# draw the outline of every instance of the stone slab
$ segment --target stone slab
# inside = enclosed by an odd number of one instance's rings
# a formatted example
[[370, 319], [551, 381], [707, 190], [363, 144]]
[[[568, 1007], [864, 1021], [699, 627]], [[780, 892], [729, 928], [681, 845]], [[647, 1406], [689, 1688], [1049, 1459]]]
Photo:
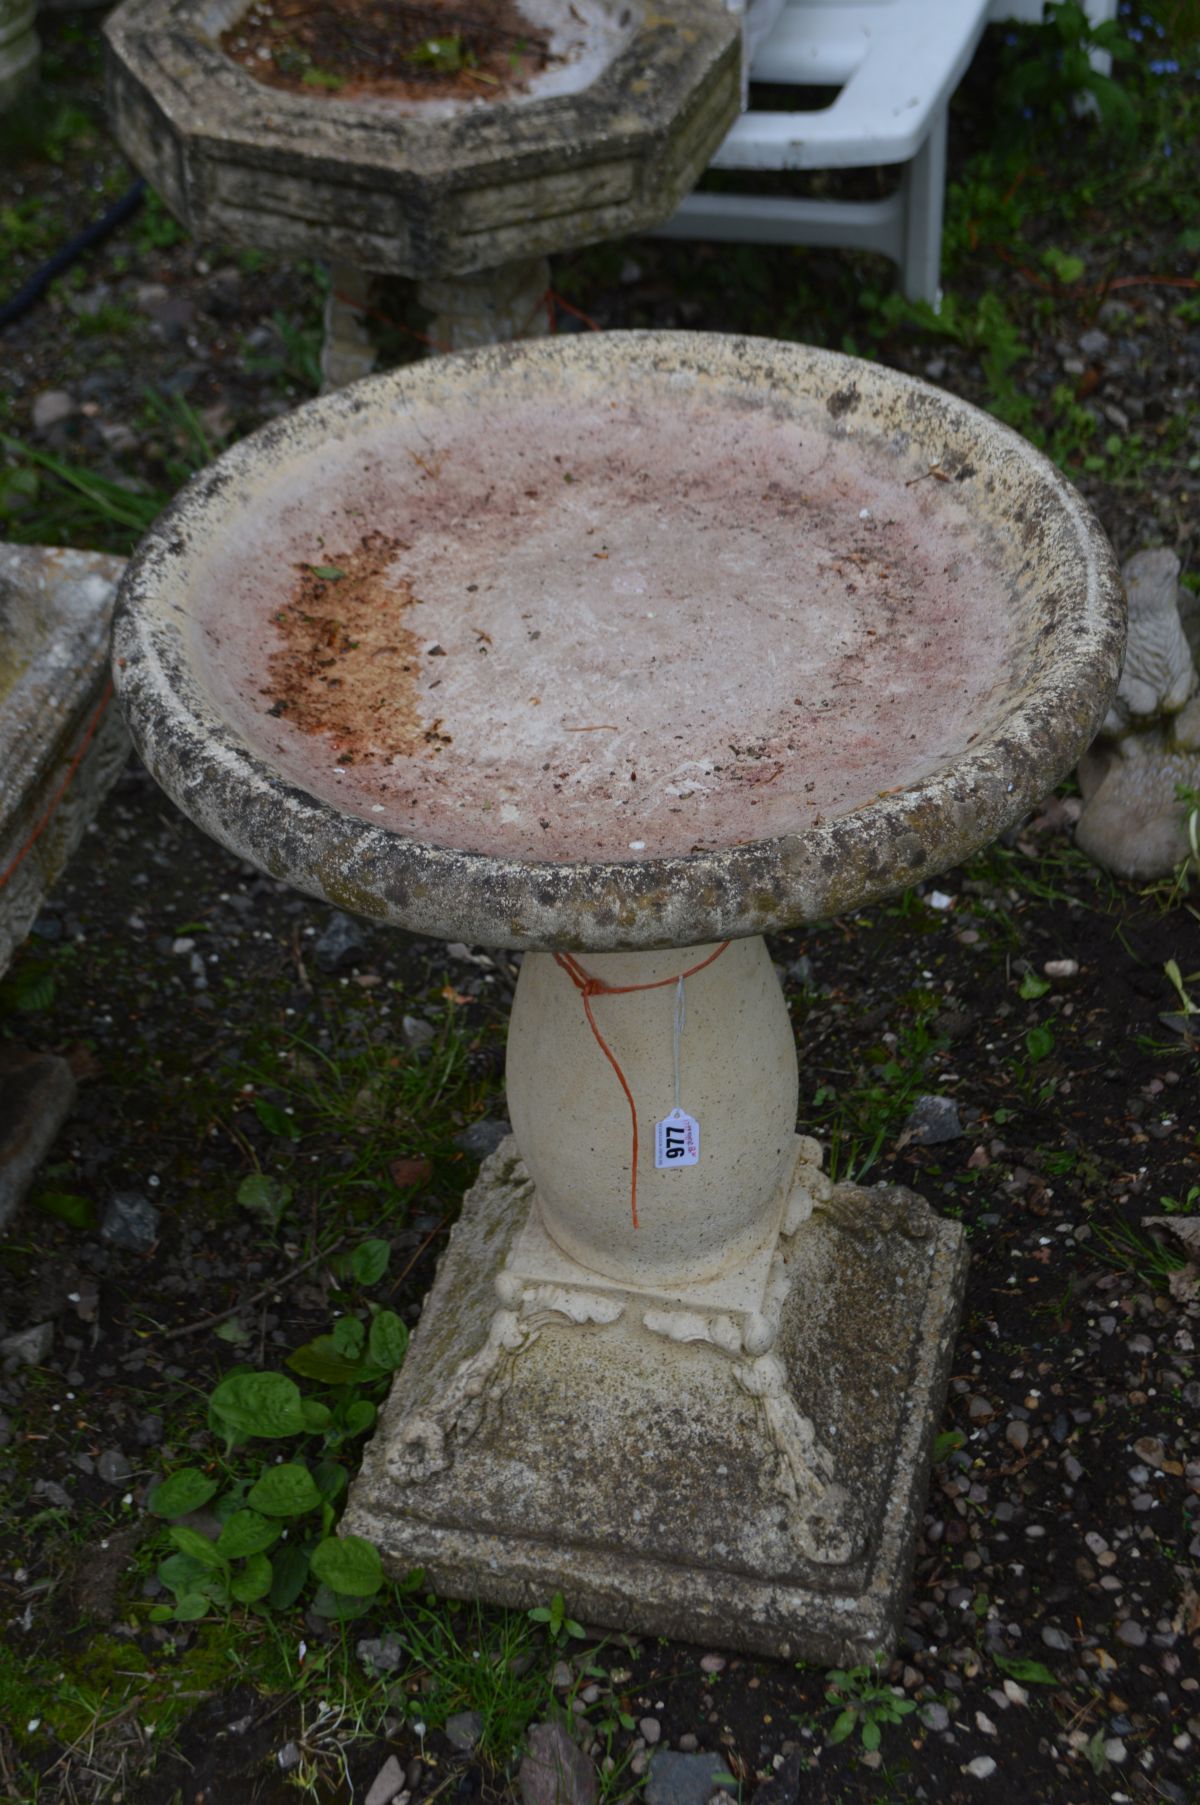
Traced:
[[124, 560], [105, 554], [0, 543], [0, 974], [5, 969], [129, 754], [129, 740], [118, 708], [105, 705], [112, 607]]
[[393, 1573], [421, 1567], [438, 1591], [527, 1608], [561, 1589], [580, 1618], [630, 1631], [831, 1663], [859, 1660], [892, 1641], [899, 1629], [965, 1277], [966, 1255], [961, 1228], [938, 1220], [912, 1192], [842, 1186], [780, 1248], [790, 1274], [776, 1345], [760, 1359], [649, 1331], [627, 1293], [615, 1318], [547, 1290], [514, 1313], [498, 1307], [494, 1283], [531, 1205], [532, 1187], [510, 1140], [486, 1162], [464, 1205], [408, 1356], [365, 1457], [342, 1528], [374, 1539]]
[[19, 1206], [39, 1165], [46, 1156], [73, 1105], [76, 1092], [75, 1079], [65, 1059], [10, 1043], [0, 1045], [0, 1229], [4, 1228]]

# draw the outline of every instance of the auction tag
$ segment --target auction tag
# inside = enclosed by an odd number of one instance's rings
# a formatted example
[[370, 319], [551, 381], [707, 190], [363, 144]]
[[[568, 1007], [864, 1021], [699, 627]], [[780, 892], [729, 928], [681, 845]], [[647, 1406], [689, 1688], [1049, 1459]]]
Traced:
[[655, 1125], [655, 1168], [679, 1168], [693, 1166], [698, 1162], [700, 1143], [699, 1123], [678, 1107]]

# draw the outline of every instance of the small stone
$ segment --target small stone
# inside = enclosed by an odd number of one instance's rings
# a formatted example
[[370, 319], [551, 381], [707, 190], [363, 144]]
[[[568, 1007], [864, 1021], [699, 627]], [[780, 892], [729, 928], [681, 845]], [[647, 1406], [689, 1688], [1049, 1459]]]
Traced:
[[31, 411], [32, 424], [36, 432], [44, 433], [71, 416], [78, 410], [78, 404], [66, 390], [50, 389], [41, 392], [33, 401]]
[[1125, 1619], [1117, 1625], [1115, 1632], [1116, 1639], [1124, 1645], [1131, 1648], [1138, 1648], [1144, 1646], [1147, 1638], [1145, 1629], [1134, 1619]]
[[728, 1757], [723, 1753], [703, 1752], [693, 1754], [660, 1749], [653, 1753], [645, 1793], [646, 1805], [706, 1805], [721, 1785], [720, 1777], [728, 1772]]
[[99, 1478], [109, 1485], [117, 1486], [126, 1484], [132, 1475], [133, 1469], [125, 1455], [118, 1449], [104, 1450], [96, 1462], [96, 1471]]
[[484, 1119], [471, 1124], [454, 1138], [454, 1146], [480, 1160], [489, 1157], [512, 1132], [510, 1123], [503, 1119]]
[[972, 1422], [978, 1423], [990, 1420], [995, 1414], [990, 1400], [976, 1393], [968, 1399], [968, 1416]]
[[533, 1726], [528, 1735], [527, 1752], [521, 1762], [518, 1779], [522, 1805], [597, 1805], [599, 1790], [596, 1772], [591, 1762], [559, 1722], [542, 1722]]
[[380, 1769], [366, 1795], [365, 1805], [390, 1805], [405, 1788], [405, 1774], [396, 1755], [391, 1755]]
[[421, 1018], [405, 1014], [402, 1018], [402, 1035], [406, 1045], [413, 1050], [419, 1050], [431, 1044], [436, 1037], [436, 1032], [432, 1024]]
[[1077, 960], [1069, 958], [1046, 961], [1043, 966], [1044, 975], [1053, 980], [1063, 981], [1068, 980], [1078, 975], [1080, 967]]
[[0, 1356], [4, 1359], [14, 1359], [21, 1363], [32, 1367], [41, 1364], [49, 1354], [54, 1338], [54, 1325], [50, 1322], [44, 1322], [11, 1334], [0, 1341]]
[[707, 1674], [717, 1674], [724, 1670], [727, 1663], [725, 1656], [714, 1653], [708, 1653], [701, 1657], [700, 1664], [701, 1671]]
[[1091, 328], [1083, 333], [1078, 342], [1080, 352], [1086, 357], [1093, 360], [1100, 358], [1108, 351], [1110, 341], [1108, 335], [1098, 328]]
[[646, 1717], [638, 1721], [638, 1730], [648, 1747], [657, 1744], [661, 1737], [661, 1725], [658, 1719], [651, 1717]]
[[930, 1702], [921, 1707], [918, 1714], [923, 1725], [932, 1732], [941, 1732], [948, 1729], [950, 1720], [948, 1709], [942, 1703]]
[[920, 1145], [938, 1145], [961, 1138], [963, 1133], [956, 1104], [952, 1098], [931, 1095], [919, 1097], [904, 1124], [903, 1133], [908, 1143]]
[[1041, 1632], [1042, 1641], [1049, 1648], [1062, 1652], [1068, 1652], [1072, 1646], [1070, 1637], [1061, 1629], [1054, 1626], [1044, 1626]]
[[1109, 1761], [1115, 1765], [1120, 1765], [1126, 1760], [1127, 1752], [1125, 1744], [1120, 1738], [1115, 1737], [1106, 1740], [1103, 1745], [1105, 1755]]
[[966, 1774], [978, 1779], [988, 1779], [995, 1773], [997, 1764], [991, 1756], [979, 1756], [968, 1763], [963, 1770]]
[[566, 1690], [572, 1685], [574, 1678], [573, 1670], [569, 1664], [560, 1659], [555, 1662], [551, 1674], [551, 1685], [556, 1690]]
[[72, 1502], [69, 1494], [61, 1484], [53, 1480], [42, 1479], [34, 1482], [31, 1488], [31, 1496], [57, 1509], [69, 1511], [72, 1507]]
[[356, 1645], [356, 1653], [359, 1661], [370, 1675], [396, 1671], [402, 1663], [404, 1656], [404, 1645], [398, 1636], [390, 1633], [378, 1638], [362, 1638]]
[[339, 911], [334, 910], [322, 932], [313, 943], [314, 958], [322, 970], [332, 974], [343, 967], [359, 962], [367, 951], [367, 942], [359, 923], [351, 917]]
[[1029, 1428], [1026, 1422], [1019, 1420], [1013, 1420], [1008, 1423], [1005, 1433], [1006, 1439], [1012, 1447], [1019, 1452], [1024, 1450], [1029, 1440]]
[[694, 1733], [686, 1732], [678, 1737], [678, 1747], [680, 1752], [693, 1753], [698, 1749], [698, 1738]]
[[105, 1209], [100, 1230], [100, 1240], [106, 1244], [131, 1253], [148, 1254], [155, 1245], [159, 1235], [160, 1213], [147, 1198], [136, 1192], [116, 1192], [110, 1199]]
[[454, 1715], [447, 1719], [444, 1726], [444, 1732], [453, 1747], [464, 1753], [469, 1753], [479, 1744], [484, 1728], [484, 1719], [479, 1711], [466, 1711]]
[[294, 1741], [289, 1741], [282, 1746], [277, 1753], [276, 1759], [281, 1771], [289, 1772], [300, 1766], [302, 1758], [301, 1750]]

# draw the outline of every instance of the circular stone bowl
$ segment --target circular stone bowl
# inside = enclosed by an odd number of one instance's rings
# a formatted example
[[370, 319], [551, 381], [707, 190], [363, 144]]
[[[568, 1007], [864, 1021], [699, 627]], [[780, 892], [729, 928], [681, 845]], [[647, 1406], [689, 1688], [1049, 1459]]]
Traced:
[[143, 540], [122, 581], [115, 630], [115, 679], [140, 756], [181, 809], [234, 853], [341, 908], [425, 934], [509, 948], [652, 949], [761, 933], [858, 907], [956, 864], [1033, 807], [1076, 761], [1104, 716], [1121, 668], [1125, 607], [1114, 557], [1091, 512], [1054, 467], [1014, 433], [960, 400], [886, 368], [816, 349], [712, 335], [637, 333], [551, 339], [431, 360], [321, 398], [249, 437], [192, 480]]

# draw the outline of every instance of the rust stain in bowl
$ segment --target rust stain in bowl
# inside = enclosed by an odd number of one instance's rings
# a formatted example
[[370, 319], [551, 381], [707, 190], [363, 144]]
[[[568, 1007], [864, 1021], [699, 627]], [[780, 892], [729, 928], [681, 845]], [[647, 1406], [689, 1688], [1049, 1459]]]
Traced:
[[417, 693], [421, 654], [420, 640], [400, 616], [417, 601], [410, 581], [394, 573], [395, 558], [407, 548], [404, 542], [380, 532], [367, 532], [355, 550], [330, 555], [327, 562], [300, 565], [296, 593], [271, 616], [281, 641], [267, 662], [268, 683], [259, 693], [270, 700], [270, 713], [308, 734], [325, 734], [342, 764], [369, 758], [411, 756], [423, 739]]

